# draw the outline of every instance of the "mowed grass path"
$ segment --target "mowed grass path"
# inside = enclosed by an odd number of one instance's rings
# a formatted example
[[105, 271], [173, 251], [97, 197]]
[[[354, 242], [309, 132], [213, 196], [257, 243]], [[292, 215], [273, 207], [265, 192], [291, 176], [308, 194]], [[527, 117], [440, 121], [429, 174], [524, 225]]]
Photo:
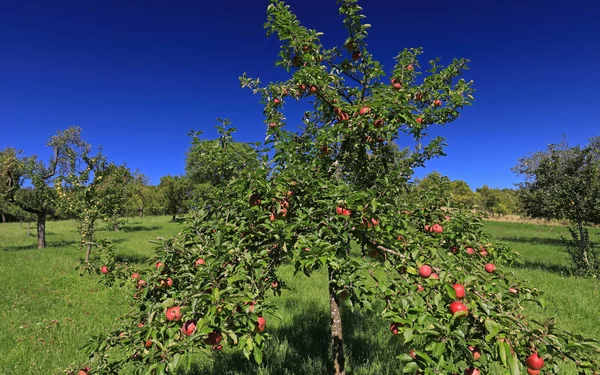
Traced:
[[[26, 237], [26, 230], [13, 223], [0, 225], [0, 374], [50, 374], [58, 372], [72, 363], [85, 361], [85, 353], [78, 350], [89, 335], [101, 333], [115, 324], [115, 319], [127, 310], [130, 291], [103, 287], [95, 275], [80, 276], [74, 268], [84, 253], [78, 246], [78, 236], [74, 221], [48, 223], [48, 250], [36, 250], [34, 237]], [[293, 277], [292, 267], [283, 267], [280, 272], [282, 277], [289, 281], [290, 291], [275, 299], [280, 308], [277, 316], [268, 316], [268, 331], [274, 336], [264, 353], [265, 363], [261, 366], [255, 366], [244, 360], [239, 353], [227, 349], [210, 357], [199, 357], [193, 370], [188, 374], [328, 374], [328, 305], [326, 289], [326, 274], [322, 272], [309, 279], [303, 276]], [[539, 319], [549, 316], [557, 316], [561, 327], [599, 339], [600, 329], [597, 324], [600, 314], [598, 283], [591, 280], [563, 276], [566, 260], [559, 241], [559, 233], [566, 233], [566, 228], [512, 223], [488, 222], [487, 229], [495, 238], [507, 243], [523, 255], [524, 263], [513, 269], [518, 277], [545, 291], [548, 304], [545, 310], [531, 306], [528, 313]], [[375, 313], [353, 313], [345, 308], [344, 315], [349, 374], [391, 374], [400, 372], [399, 362], [395, 358], [400, 348], [396, 339], [389, 334], [388, 325]], [[126, 230], [119, 232], [101, 231], [98, 236], [115, 239], [121, 260], [143, 263], [152, 255], [154, 245], [147, 241], [160, 236], [169, 236], [181, 231], [183, 224], [170, 223], [168, 217], [151, 217], [130, 220]], [[598, 240], [596, 229], [591, 237]], [[572, 372], [565, 368], [565, 375]]]

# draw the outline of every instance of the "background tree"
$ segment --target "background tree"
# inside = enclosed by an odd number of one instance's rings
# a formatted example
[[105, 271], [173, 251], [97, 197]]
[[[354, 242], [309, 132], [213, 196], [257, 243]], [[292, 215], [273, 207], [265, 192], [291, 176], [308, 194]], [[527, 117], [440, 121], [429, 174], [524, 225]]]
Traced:
[[176, 222], [176, 216], [185, 210], [190, 191], [190, 184], [188, 179], [184, 176], [174, 176], [169, 175], [161, 177], [159, 188], [165, 204], [165, 212], [170, 215], [172, 215], [172, 221]]
[[[72, 171], [76, 169], [80, 161], [80, 156], [89, 150], [89, 145], [81, 139], [81, 129], [77, 127], [71, 127], [63, 131], [58, 131], [57, 135], [51, 137], [47, 144], [52, 150], [52, 156], [47, 164], [35, 156], [23, 157], [11, 150], [5, 151], [1, 161], [2, 165], [1, 171], [3, 175], [5, 195], [10, 202], [17, 205], [23, 210], [36, 216], [37, 224], [37, 248], [46, 248], [46, 217], [54, 211], [57, 195], [53, 185], [56, 178], [67, 175]], [[31, 187], [31, 194], [24, 194], [24, 186]]]
[[550, 219], [567, 219], [571, 224], [570, 232], [572, 241], [567, 241], [567, 249], [575, 272], [581, 274], [600, 275], [600, 264], [597, 253], [590, 242], [586, 226], [592, 224], [600, 224], [600, 212], [598, 208], [600, 203], [600, 137], [591, 138], [586, 146], [569, 147], [564, 138], [560, 144], [550, 144], [546, 150], [533, 153], [526, 157], [521, 158], [513, 171], [524, 178], [523, 182], [519, 183], [519, 194], [524, 212], [531, 217]]
[[132, 207], [135, 212], [135, 215], [139, 217], [143, 217], [146, 209], [152, 200], [152, 189], [151, 189], [148, 177], [137, 170], [132, 173], [132, 180], [130, 187], [128, 206]]
[[450, 182], [450, 187], [452, 194], [452, 200], [455, 204], [460, 205], [471, 208], [476, 204], [476, 196], [469, 186], [465, 181], [459, 180], [455, 180]]
[[249, 144], [232, 141], [232, 135], [236, 129], [228, 128], [229, 122], [225, 120], [217, 119], [222, 124], [216, 128], [220, 133], [219, 139], [213, 140], [204, 140], [200, 138], [201, 132], [194, 132], [190, 134], [192, 138], [191, 146], [186, 155], [186, 175], [193, 190], [193, 198], [195, 205], [203, 207], [207, 204], [213, 204], [221, 200], [226, 184], [232, 180], [246, 174], [248, 170], [256, 169], [259, 163], [257, 153]]
[[105, 170], [103, 179], [99, 182], [96, 189], [102, 201], [102, 216], [108, 228], [117, 231], [122, 228], [126, 221], [125, 219], [127, 203], [130, 198], [131, 186], [134, 180], [133, 175], [130, 170], [126, 165], [118, 165], [114, 163], [109, 163]]

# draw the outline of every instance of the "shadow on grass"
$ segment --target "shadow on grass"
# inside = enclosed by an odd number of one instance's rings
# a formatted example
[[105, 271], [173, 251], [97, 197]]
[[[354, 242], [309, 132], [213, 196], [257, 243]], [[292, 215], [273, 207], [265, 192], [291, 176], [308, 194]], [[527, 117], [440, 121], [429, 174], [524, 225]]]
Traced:
[[130, 263], [134, 263], [138, 264], [147, 263], [147, 262], [149, 258], [150, 257], [141, 255], [135, 254], [117, 254], [114, 259], [118, 262]]
[[519, 264], [517, 263], [513, 264], [513, 268], [526, 269], [537, 270], [541, 270], [565, 276], [570, 276], [571, 272], [568, 266], [564, 265], [557, 264], [537, 261], [525, 261]]
[[161, 229], [161, 227], [159, 226], [150, 226], [137, 225], [133, 226], [126, 226], [122, 228], [122, 231], [128, 233], [132, 232], [149, 231], [153, 231]]
[[[30, 243], [32, 244], [24, 245], [6, 246], [0, 247], [0, 250], [7, 252], [12, 252], [30, 250], [37, 250], [37, 243]], [[77, 241], [72, 241], [63, 240], [59, 241], [49, 241], [46, 245], [46, 249], [61, 247], [67, 247], [76, 244], [80, 243]], [[43, 248], [39, 250], [44, 250]]]
[[[333, 373], [330, 354], [330, 340], [329, 313], [314, 302], [301, 307], [302, 312], [295, 314], [292, 322], [282, 327], [267, 330], [273, 338], [266, 343], [263, 353], [263, 364], [257, 365], [251, 360], [246, 360], [240, 351], [227, 351], [214, 353], [209, 361], [197, 361], [189, 372], [179, 371], [179, 375], [235, 374], [239, 375], [274, 374], [303, 374], [326, 375]], [[344, 339], [346, 358], [346, 370], [356, 374], [358, 368], [363, 368], [359, 373], [365, 373], [364, 367], [375, 364], [380, 373], [397, 373], [401, 364], [395, 357], [398, 353], [399, 345], [390, 344], [391, 333], [385, 331], [386, 323], [382, 321], [379, 314], [375, 312], [361, 314], [346, 307], [343, 309]], [[293, 311], [299, 307], [290, 301], [286, 301], [286, 307], [280, 311]], [[384, 332], [380, 335], [379, 328]]]
[[556, 246], [560, 247], [564, 245], [562, 240], [559, 238], [532, 237], [497, 237], [496, 239], [501, 241], [508, 242], [524, 243], [544, 245]]

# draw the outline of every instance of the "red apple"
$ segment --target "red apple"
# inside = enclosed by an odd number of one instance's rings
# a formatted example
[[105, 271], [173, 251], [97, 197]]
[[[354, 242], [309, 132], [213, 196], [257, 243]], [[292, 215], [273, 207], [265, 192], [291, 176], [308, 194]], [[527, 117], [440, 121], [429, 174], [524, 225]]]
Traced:
[[173, 284], [173, 280], [170, 278], [165, 279], [167, 280], [160, 280], [160, 287], [171, 287]]
[[278, 287], [278, 283], [279, 282], [275, 281], [271, 283], [271, 287], [273, 288], [277, 288]]
[[143, 287], [147, 284], [146, 281], [145, 281], [141, 279], [140, 279], [137, 284], [138, 288], [142, 288]]
[[198, 258], [195, 262], [195, 266], [204, 265], [205, 263], [204, 259], [200, 258]]
[[165, 312], [166, 317], [168, 321], [176, 321], [180, 320], [182, 315], [180, 309], [180, 307], [176, 306], [174, 307], [168, 308]]
[[476, 368], [468, 368], [464, 370], [464, 375], [479, 375], [482, 373]]
[[377, 128], [381, 128], [384, 124], [383, 120], [379, 119], [374, 122], [374, 127]]
[[213, 350], [220, 351], [224, 348], [223, 347], [222, 345], [213, 345], [212, 348]]
[[480, 255], [483, 256], [487, 256], [488, 254], [486, 250], [482, 250], [481, 252], [480, 250]]
[[135, 280], [141, 277], [142, 276], [138, 273], [133, 273], [131, 277], [132, 280]]
[[424, 287], [422, 285], [418, 285], [417, 288], [417, 292], [419, 293], [425, 291]]
[[539, 370], [544, 366], [544, 362], [543, 358], [538, 355], [538, 353], [534, 352], [526, 359], [526, 364], [528, 368], [535, 370]]
[[452, 246], [450, 249], [452, 253], [456, 254], [459, 250], [460, 249], [456, 246]]
[[102, 266], [100, 270], [101, 273], [103, 274], [107, 274], [109, 271], [108, 267], [105, 265], [106, 266]]
[[302, 47], [302, 51], [304, 52], [308, 52], [309, 50], [309, 46], [306, 45]]
[[422, 124], [423, 120], [421, 117], [417, 117], [419, 118], [416, 118], [416, 122], [419, 124]]
[[345, 216], [350, 216], [351, 214], [351, 210], [345, 209], [344, 208], [342, 215]]
[[281, 100], [278, 98], [274, 98], [273, 100], [273, 104], [277, 106], [277, 105], [281, 104]]
[[420, 267], [419, 271], [419, 275], [423, 278], [428, 278], [431, 276], [432, 272], [432, 270], [430, 266], [428, 265], [424, 265]]
[[373, 226], [377, 226], [379, 225], [379, 221], [374, 218], [371, 218], [371, 221]]
[[361, 58], [361, 53], [358, 51], [354, 51], [352, 54], [352, 58], [355, 60], [357, 60]]
[[488, 273], [492, 273], [496, 270], [496, 266], [493, 264], [489, 263], [485, 265], [485, 269]]
[[164, 264], [163, 263], [159, 261], [159, 263], [158, 261], [155, 265], [155, 268], [158, 269], [164, 266]]
[[140, 322], [137, 326], [139, 328], [143, 328], [144, 327], [144, 323]]
[[153, 343], [151, 339], [148, 339], [145, 343], [145, 347], [147, 348], [151, 347]]
[[222, 336], [220, 332], [215, 330], [208, 334], [208, 336], [204, 339], [204, 343], [210, 345], [217, 345], [221, 342], [222, 338]]
[[435, 233], [441, 233], [443, 232], [443, 228], [442, 226], [438, 224], [434, 224], [432, 228], [430, 229]]
[[182, 333], [187, 336], [190, 336], [194, 334], [196, 330], [196, 322], [195, 320], [191, 320], [186, 322], [185, 322], [182, 327], [181, 330]]
[[539, 375], [541, 372], [541, 370], [536, 370], [529, 368], [527, 368], [527, 373], [530, 375]]
[[90, 370], [89, 367], [84, 368], [86, 369], [82, 369], [78, 371], [77, 375], [88, 375], [88, 371]]
[[414, 350], [411, 350], [409, 353], [410, 356], [414, 359], [416, 359], [416, 354]]
[[255, 332], [261, 333], [265, 331], [266, 327], [266, 322], [265, 318], [261, 316], [260, 318], [259, 316], [255, 325]]
[[438, 99], [437, 98], [434, 102], [435, 107], [436, 106], [440, 106], [442, 105], [442, 101]]
[[453, 289], [455, 290], [456, 294], [456, 298], [461, 299], [465, 297], [466, 296], [465, 287], [462, 285], [457, 283], [453, 285]]
[[275, 221], [276, 219], [276, 217], [274, 213], [271, 213], [269, 217], [270, 222], [271, 221]]
[[401, 327], [401, 323], [392, 323], [390, 326], [390, 332], [394, 335], [398, 335], [400, 331], [399, 330], [400, 325]]
[[317, 92], [317, 87], [315, 85], [311, 85], [309, 89], [309, 93], [311, 93], [312, 94]]
[[479, 349], [477, 347], [469, 346], [468, 349], [472, 352], [474, 360], [477, 361], [481, 357], [481, 353]]
[[431, 226], [427, 225], [425, 225], [424, 228], [425, 231], [428, 232], [432, 232], [432, 230]]
[[514, 288], [509, 288], [508, 290], [509, 292], [514, 294], [518, 294], [518, 290]]
[[455, 314], [461, 311], [464, 311], [468, 313], [468, 309], [466, 305], [459, 301], [453, 301], [449, 306], [450, 311], [452, 315], [457, 315]]
[[471, 255], [475, 253], [475, 250], [472, 248], [468, 247], [467, 249], [466, 247], [466, 251], [468, 255]]
[[344, 208], [339, 206], [336, 209], [336, 213], [339, 215], [343, 215]]
[[432, 279], [439, 279], [439, 275], [436, 273], [432, 273], [431, 276]]
[[401, 84], [396, 82], [397, 83], [393, 83], [393, 88], [397, 90], [399, 90], [403, 87], [402, 86]]
[[360, 109], [359, 113], [360, 115], [364, 115], [370, 112], [370, 108], [368, 107], [364, 107]]
[[411, 71], [415, 68], [411, 65], [408, 65], [406, 68], [407, 70]]
[[269, 123], [269, 128], [273, 129], [277, 127], [277, 124], [275, 123]]

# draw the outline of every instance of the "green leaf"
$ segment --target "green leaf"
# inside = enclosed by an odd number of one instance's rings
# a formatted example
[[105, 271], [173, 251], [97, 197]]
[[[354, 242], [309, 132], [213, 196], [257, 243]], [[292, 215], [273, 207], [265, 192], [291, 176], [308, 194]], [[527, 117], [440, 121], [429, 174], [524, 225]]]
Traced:
[[410, 343], [408, 342], [412, 341], [413, 335], [413, 330], [412, 328], [408, 328], [404, 331], [403, 335], [405, 344], [406, 343]]
[[516, 354], [512, 354], [510, 358], [509, 364], [510, 372], [511, 370], [511, 375], [520, 375], [520, 371], [518, 359], [517, 360]]

